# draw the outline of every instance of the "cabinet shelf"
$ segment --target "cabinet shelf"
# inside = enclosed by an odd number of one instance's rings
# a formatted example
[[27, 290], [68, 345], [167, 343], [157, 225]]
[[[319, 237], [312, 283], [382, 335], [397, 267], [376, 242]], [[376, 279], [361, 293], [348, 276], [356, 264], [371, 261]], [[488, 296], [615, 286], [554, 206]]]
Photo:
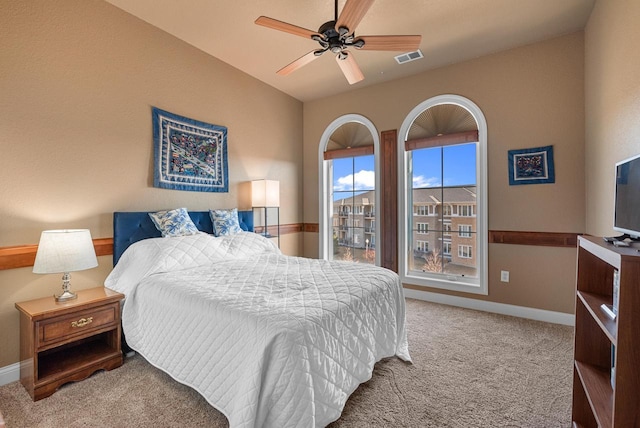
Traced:
[[612, 412], [613, 408], [612, 404], [613, 390], [611, 386], [609, 373], [593, 366], [576, 361], [575, 366], [577, 372], [586, 394], [589, 399], [589, 404], [599, 427], [604, 428], [608, 428], [612, 426]]
[[603, 331], [614, 346], [617, 344], [617, 323], [606, 315], [601, 308], [601, 304], [606, 304], [611, 305], [612, 301], [610, 297], [591, 293], [578, 291], [577, 295], [581, 302], [583, 303], [598, 325]]
[[76, 371], [93, 365], [106, 359], [121, 355], [119, 350], [111, 346], [109, 342], [114, 342], [108, 336], [113, 335], [113, 331], [99, 336], [92, 337], [85, 341], [78, 343], [73, 343], [69, 346], [53, 349], [49, 352], [45, 352], [38, 355], [38, 384], [45, 384], [57, 379], [68, 376], [70, 372]]
[[[576, 305], [572, 426], [587, 428], [617, 428], [640, 427], [640, 372], [639, 368], [640, 352], [640, 310], [640, 252], [633, 248], [617, 248], [599, 238], [587, 236], [578, 236], [578, 260], [576, 286]], [[619, 296], [618, 311], [615, 321], [608, 317], [600, 306], [604, 304], [611, 305], [613, 301], [613, 283], [616, 270], [619, 280]]]

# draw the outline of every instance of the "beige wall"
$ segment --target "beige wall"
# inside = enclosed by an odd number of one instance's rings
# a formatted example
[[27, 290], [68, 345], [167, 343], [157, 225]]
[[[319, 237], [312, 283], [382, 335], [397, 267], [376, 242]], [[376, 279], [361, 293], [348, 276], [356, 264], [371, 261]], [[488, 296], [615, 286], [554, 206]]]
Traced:
[[[406, 115], [419, 103], [435, 95], [456, 94], [469, 98], [484, 112], [488, 127], [489, 229], [496, 230], [563, 232], [584, 232], [584, 45], [583, 32], [573, 34], [430, 71], [408, 78], [352, 91], [341, 95], [304, 103], [304, 222], [318, 222], [318, 149], [321, 136], [326, 126], [339, 116], [350, 113], [359, 113], [371, 120], [379, 131], [399, 129]], [[503, 303], [569, 313], [574, 311], [575, 249], [566, 249], [492, 244], [489, 248], [489, 296], [461, 295]], [[534, 147], [553, 144], [556, 170], [556, 184], [513, 186], [508, 185], [507, 150]], [[318, 253], [317, 235], [306, 232], [304, 242], [305, 255], [315, 257]], [[499, 282], [499, 270], [510, 270], [510, 284]]]
[[[41, 230], [51, 228], [89, 228], [94, 238], [112, 236], [112, 212], [116, 210], [152, 210], [185, 206], [194, 210], [233, 207], [248, 208], [250, 204], [246, 181], [259, 178], [281, 180], [281, 223], [301, 223], [302, 103], [100, 0], [0, 0], [0, 158], [0, 247], [37, 243]], [[229, 192], [220, 194], [153, 189], [151, 105], [188, 117], [228, 127]], [[53, 294], [62, 285], [58, 275], [34, 275], [29, 268], [0, 271], [0, 368], [18, 361], [18, 313], [13, 303]], [[73, 274], [72, 285], [76, 289], [100, 285], [110, 270], [111, 258], [101, 256], [98, 268]], [[302, 234], [284, 235], [281, 247], [288, 254], [302, 254]]]
[[640, 44], [640, 29], [638, 22], [640, 15], [640, 2], [632, 0], [598, 0], [595, 6], [585, 31], [586, 48], [585, 53], [586, 144], [586, 232], [598, 236], [618, 234], [613, 231], [614, 172], [615, 162], [640, 154], [640, 56], [637, 49]]

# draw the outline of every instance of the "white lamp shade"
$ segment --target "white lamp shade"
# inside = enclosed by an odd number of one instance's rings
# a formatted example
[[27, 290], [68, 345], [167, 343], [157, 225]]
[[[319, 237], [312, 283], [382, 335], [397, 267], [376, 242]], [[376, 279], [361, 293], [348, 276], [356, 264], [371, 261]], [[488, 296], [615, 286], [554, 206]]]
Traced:
[[251, 182], [252, 184], [252, 207], [279, 207], [280, 200], [279, 199], [279, 181], [273, 180], [256, 180]]
[[73, 230], [47, 230], [42, 232], [39, 243], [33, 268], [33, 272], [38, 274], [61, 273], [65, 273], [93, 268], [99, 265], [96, 256], [90, 232], [88, 229], [77, 229]]

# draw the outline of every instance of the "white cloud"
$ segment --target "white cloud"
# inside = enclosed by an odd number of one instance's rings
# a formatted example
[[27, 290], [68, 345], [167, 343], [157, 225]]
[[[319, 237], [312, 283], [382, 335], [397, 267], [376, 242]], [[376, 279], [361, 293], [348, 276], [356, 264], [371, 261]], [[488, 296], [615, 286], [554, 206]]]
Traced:
[[440, 180], [436, 177], [425, 178], [423, 175], [413, 176], [413, 187], [416, 188], [432, 187], [436, 186], [440, 186]]
[[334, 191], [348, 191], [356, 189], [360, 190], [367, 189], [371, 189], [375, 188], [375, 171], [362, 170], [354, 174], [350, 174], [346, 176], [337, 178], [334, 184]]
[[[362, 170], [356, 173], [337, 178], [334, 183], [334, 191], [350, 191], [356, 189], [360, 190], [365, 189], [371, 189], [375, 188], [375, 175], [374, 171], [366, 170]], [[416, 188], [432, 187], [441, 185], [440, 181], [438, 177], [431, 177], [427, 178], [422, 175], [413, 176], [413, 187]]]

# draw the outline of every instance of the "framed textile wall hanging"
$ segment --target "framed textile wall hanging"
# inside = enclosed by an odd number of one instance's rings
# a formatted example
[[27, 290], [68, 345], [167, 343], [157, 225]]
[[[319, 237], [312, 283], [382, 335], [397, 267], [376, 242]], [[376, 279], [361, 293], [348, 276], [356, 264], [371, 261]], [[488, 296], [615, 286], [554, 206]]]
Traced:
[[210, 192], [228, 192], [227, 131], [226, 127], [211, 124], [190, 119], [153, 107], [154, 171], [154, 187], [178, 190]]
[[508, 151], [509, 185], [537, 184], [542, 183], [555, 183], [555, 175], [553, 155], [553, 146], [546, 146], [537, 148], [513, 150]]

